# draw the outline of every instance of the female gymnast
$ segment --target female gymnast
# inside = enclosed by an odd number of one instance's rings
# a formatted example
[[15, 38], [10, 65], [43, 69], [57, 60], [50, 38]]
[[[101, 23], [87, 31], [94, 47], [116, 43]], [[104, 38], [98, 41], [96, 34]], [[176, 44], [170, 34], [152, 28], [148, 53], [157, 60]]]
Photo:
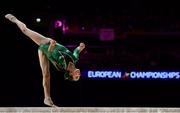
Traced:
[[46, 37], [30, 29], [21, 21], [11, 14], [6, 14], [5, 17], [7, 19], [11, 22], [16, 24], [17, 26], [22, 32], [39, 46], [38, 51], [39, 60], [41, 69], [42, 71], [43, 79], [42, 84], [43, 82], [44, 94], [44, 104], [45, 104], [52, 107], [57, 107], [53, 102], [50, 95], [50, 72], [49, 61], [53, 64], [58, 71], [63, 71], [65, 72], [64, 76], [66, 80], [67, 79], [73, 81], [78, 81], [80, 77], [80, 70], [75, 67], [76, 62], [77, 63], [79, 56], [80, 52], [85, 48], [85, 44], [84, 43], [80, 43], [78, 47], [74, 49], [73, 53], [64, 46], [58, 43], [53, 39], [48, 37]]

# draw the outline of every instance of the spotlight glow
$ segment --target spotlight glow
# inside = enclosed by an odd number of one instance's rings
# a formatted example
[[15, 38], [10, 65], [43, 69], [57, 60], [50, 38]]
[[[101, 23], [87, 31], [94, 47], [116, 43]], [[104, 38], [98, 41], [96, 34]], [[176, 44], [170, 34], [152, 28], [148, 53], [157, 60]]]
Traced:
[[55, 26], [54, 24], [55, 28], [62, 27], [62, 22], [60, 20], [56, 20], [58, 21], [55, 21]]
[[40, 18], [36, 18], [36, 22], [39, 22], [37, 23], [41, 22], [41, 19]]

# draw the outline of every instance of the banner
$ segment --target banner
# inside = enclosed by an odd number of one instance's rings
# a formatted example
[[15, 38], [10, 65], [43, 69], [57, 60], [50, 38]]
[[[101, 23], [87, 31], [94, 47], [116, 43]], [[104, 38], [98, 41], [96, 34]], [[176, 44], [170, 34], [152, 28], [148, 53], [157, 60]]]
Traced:
[[118, 79], [116, 80], [121, 79], [167, 79], [165, 80], [170, 79], [180, 79], [180, 71], [129, 71], [115, 70], [111, 69], [113, 70], [107, 69], [108, 70], [102, 69], [104, 70], [83, 70], [82, 72], [83, 78], [96, 79]]

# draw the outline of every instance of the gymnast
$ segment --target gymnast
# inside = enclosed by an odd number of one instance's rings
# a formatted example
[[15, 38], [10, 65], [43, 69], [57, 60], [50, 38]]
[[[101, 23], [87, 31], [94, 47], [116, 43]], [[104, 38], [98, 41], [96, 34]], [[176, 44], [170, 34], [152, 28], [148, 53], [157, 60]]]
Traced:
[[6, 14], [5, 17], [7, 19], [11, 22], [16, 24], [19, 29], [28, 37], [34, 42], [38, 45], [38, 53], [40, 65], [42, 71], [43, 79], [42, 84], [43, 82], [44, 96], [44, 104], [53, 107], [57, 107], [53, 102], [51, 98], [50, 91], [50, 67], [49, 61], [53, 64], [58, 71], [63, 71], [65, 72], [64, 76], [66, 80], [67, 79], [73, 81], [78, 81], [80, 78], [80, 69], [77, 69], [76, 66], [75, 66], [79, 58], [79, 54], [84, 50], [85, 46], [85, 45], [83, 42], [79, 44], [79, 46], [75, 48], [73, 52], [72, 52], [69, 50], [64, 46], [58, 43], [53, 39], [48, 37], [46, 37], [28, 28], [25, 23], [24, 23], [11, 14]]

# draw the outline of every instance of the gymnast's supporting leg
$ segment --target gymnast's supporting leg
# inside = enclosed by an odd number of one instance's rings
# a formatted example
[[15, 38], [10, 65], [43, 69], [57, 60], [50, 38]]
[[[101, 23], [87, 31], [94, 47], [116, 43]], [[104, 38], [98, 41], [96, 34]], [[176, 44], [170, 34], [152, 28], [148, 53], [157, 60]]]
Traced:
[[42, 72], [43, 77], [43, 81], [44, 95], [44, 103], [49, 106], [56, 107], [56, 105], [54, 105], [51, 99], [50, 92], [50, 73], [49, 69], [50, 71], [49, 62], [45, 54], [40, 50], [38, 50], [39, 59]]
[[42, 44], [49, 43], [50, 39], [51, 40], [53, 39], [47, 38], [44, 36], [26, 27], [26, 26], [23, 22], [19, 20], [14, 16], [12, 14], [8, 14], [4, 16], [6, 17], [4, 18], [6, 18], [10, 21], [16, 24], [18, 27], [22, 32], [23, 33], [36, 43], [38, 45]]

